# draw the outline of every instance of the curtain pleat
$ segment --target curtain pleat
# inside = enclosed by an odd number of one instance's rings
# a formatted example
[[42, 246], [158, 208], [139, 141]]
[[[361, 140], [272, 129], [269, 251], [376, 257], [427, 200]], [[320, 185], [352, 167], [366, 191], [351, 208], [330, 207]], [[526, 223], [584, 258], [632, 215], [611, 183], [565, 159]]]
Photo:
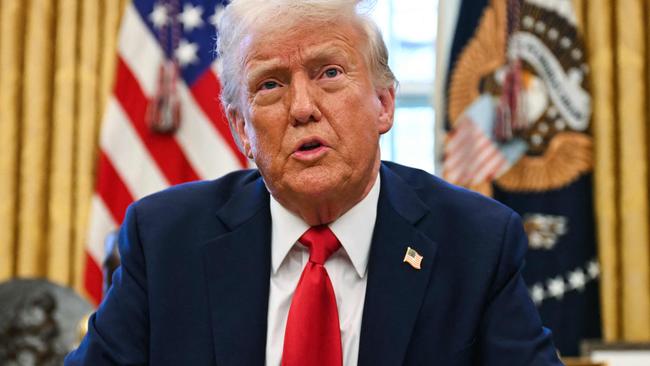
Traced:
[[72, 222], [74, 215], [74, 153], [75, 144], [73, 143], [75, 134], [76, 83], [77, 19], [77, 12], [78, 2], [74, 0], [59, 0], [57, 15], [57, 28], [53, 99], [54, 101], [53, 112], [51, 162], [48, 211], [49, 215], [48, 228], [47, 278], [63, 284], [68, 284], [72, 278], [72, 269], [70, 264], [72, 257]]
[[620, 319], [619, 297], [620, 298], [619, 277], [618, 223], [616, 198], [618, 190], [616, 178], [617, 172], [617, 132], [615, 106], [615, 77], [614, 73], [613, 22], [614, 7], [610, 0], [589, 0], [585, 20], [588, 26], [587, 43], [592, 71], [593, 125], [595, 148], [594, 186], [599, 245], [599, 253], [602, 270], [601, 279], [601, 297], [603, 325], [603, 335], [605, 339], [611, 341], [619, 339]]
[[18, 162], [18, 147], [21, 107], [21, 84], [22, 66], [23, 20], [24, 8], [21, 0], [1, 0], [0, 5], [0, 168], [0, 282], [14, 276], [16, 266], [15, 259], [16, 255], [17, 221]]
[[[79, 102], [78, 107], [79, 125], [78, 152], [76, 156], [77, 172], [77, 206], [79, 213], [76, 218], [76, 227], [79, 228], [75, 248], [77, 253], [81, 254], [80, 266], [76, 273], [82, 271], [84, 258], [83, 251], [86, 236], [89, 210], [94, 184], [94, 170], [97, 148], [97, 133], [99, 120], [97, 99], [99, 80], [97, 75], [99, 68], [98, 62], [99, 58], [100, 26], [99, 1], [89, 2], [85, 1], [82, 5], [82, 13], [80, 51], [80, 61], [78, 69], [79, 91]], [[83, 292], [83, 287], [80, 281], [76, 283], [78, 290]]]
[[647, 119], [645, 106], [646, 98], [645, 72], [646, 58], [644, 33], [646, 28], [643, 16], [643, 3], [639, 0], [617, 0], [617, 69], [619, 94], [617, 100], [619, 105], [618, 112], [620, 158], [621, 242], [621, 259], [624, 264], [621, 268], [623, 286], [622, 297], [622, 318], [623, 322], [622, 335], [625, 340], [642, 341], [650, 339], [650, 259], [648, 231], [648, 161], [646, 151], [646, 127]]
[[24, 49], [24, 62], [22, 100], [22, 112], [20, 145], [18, 226], [17, 275], [24, 277], [39, 277], [44, 275], [47, 250], [46, 246], [48, 185], [49, 166], [48, 158], [50, 143], [52, 72], [52, 62], [54, 38], [53, 26], [54, 12], [53, 2], [46, 0], [31, 0], [26, 2], [27, 10]]
[[584, 24], [585, 26], [585, 0], [572, 0], [573, 4], [573, 7], [578, 24], [579, 29], [584, 33], [585, 29]]

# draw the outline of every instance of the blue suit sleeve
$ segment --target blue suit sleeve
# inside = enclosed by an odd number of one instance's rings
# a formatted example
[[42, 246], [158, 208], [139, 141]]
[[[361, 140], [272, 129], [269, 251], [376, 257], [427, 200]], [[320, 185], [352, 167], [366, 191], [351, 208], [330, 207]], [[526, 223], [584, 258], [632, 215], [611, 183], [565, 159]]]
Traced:
[[504, 365], [515, 366], [558, 366], [563, 365], [559, 359], [549, 330], [543, 327], [538, 312], [530, 298], [528, 290], [522, 277], [522, 271], [527, 245], [527, 237], [524, 232], [521, 220], [516, 213], [512, 213], [504, 233], [498, 269], [490, 293], [489, 301], [480, 326], [479, 351], [483, 366], [500, 366]]
[[64, 361], [64, 366], [73, 366], [90, 365], [94, 366], [113, 365], [146, 365], [148, 358], [148, 316], [146, 272], [144, 254], [139, 232], [136, 208], [135, 203], [127, 211], [126, 216], [119, 235], [119, 247], [121, 258], [121, 265], [116, 271], [113, 277], [113, 284], [96, 313], [91, 316], [88, 325], [88, 332], [81, 343], [78, 349], [70, 353]]

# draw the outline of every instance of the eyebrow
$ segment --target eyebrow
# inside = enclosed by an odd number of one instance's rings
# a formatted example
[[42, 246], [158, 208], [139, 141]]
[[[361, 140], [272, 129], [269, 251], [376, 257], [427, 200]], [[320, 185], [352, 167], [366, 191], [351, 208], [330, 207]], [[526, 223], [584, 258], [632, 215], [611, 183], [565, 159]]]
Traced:
[[[355, 66], [357, 62], [354, 58], [342, 56], [346, 53], [349, 57], [351, 52], [345, 52], [343, 47], [339, 46], [340, 42], [335, 41], [332, 41], [309, 48], [305, 51], [303, 56], [306, 65], [322, 62], [328, 60], [343, 60], [347, 63]], [[248, 63], [253, 65], [251, 67], [247, 67], [248, 73], [247, 81], [257, 80], [264, 75], [277, 71], [286, 70], [286, 64], [278, 57], [270, 59], [258, 58], [252, 57]]]
[[277, 58], [267, 60], [252, 60], [252, 67], [246, 67], [247, 71], [246, 79], [247, 83], [249, 83], [260, 78], [264, 75], [271, 73], [271, 72], [283, 69], [283, 63]]

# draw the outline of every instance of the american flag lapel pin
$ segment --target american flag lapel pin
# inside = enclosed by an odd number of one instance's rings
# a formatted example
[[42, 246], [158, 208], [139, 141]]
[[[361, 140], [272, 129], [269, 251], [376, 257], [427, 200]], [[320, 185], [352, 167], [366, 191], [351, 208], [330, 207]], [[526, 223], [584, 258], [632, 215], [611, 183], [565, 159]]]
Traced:
[[418, 270], [422, 269], [421, 268], [421, 263], [423, 259], [423, 256], [422, 256], [416, 251], [410, 247], [407, 247], [407, 248], [403, 262], [409, 263], [412, 267]]

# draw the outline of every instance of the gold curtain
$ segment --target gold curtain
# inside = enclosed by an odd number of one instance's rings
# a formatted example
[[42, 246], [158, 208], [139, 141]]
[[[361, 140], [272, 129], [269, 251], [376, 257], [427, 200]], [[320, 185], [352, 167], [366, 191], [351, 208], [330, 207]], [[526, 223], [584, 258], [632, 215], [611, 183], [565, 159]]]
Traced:
[[574, 0], [579, 20], [584, 32], [590, 59], [593, 100], [593, 129], [595, 140], [595, 198], [601, 268], [601, 287], [604, 339], [610, 341], [650, 341], [650, 295], [649, 182], [648, 177], [650, 141], [650, 4], [647, 0]]
[[98, 127], [111, 87], [115, 65], [116, 40], [120, 17], [126, 1], [106, 0], [1, 0], [0, 5], [0, 281], [15, 277], [43, 277], [63, 285], [71, 286], [83, 293], [81, 279], [89, 209], [94, 183], [94, 170], [98, 139]]

